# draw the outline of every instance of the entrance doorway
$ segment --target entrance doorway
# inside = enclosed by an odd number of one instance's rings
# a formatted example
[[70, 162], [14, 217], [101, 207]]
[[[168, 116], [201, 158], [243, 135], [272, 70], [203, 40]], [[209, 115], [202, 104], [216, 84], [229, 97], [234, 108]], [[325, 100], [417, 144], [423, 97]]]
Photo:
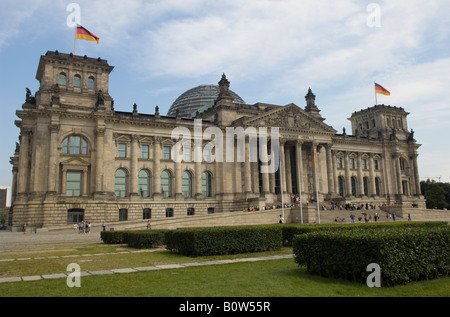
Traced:
[[67, 219], [67, 224], [71, 224], [78, 223], [84, 220], [84, 210], [82, 209], [70, 209], [68, 210]]

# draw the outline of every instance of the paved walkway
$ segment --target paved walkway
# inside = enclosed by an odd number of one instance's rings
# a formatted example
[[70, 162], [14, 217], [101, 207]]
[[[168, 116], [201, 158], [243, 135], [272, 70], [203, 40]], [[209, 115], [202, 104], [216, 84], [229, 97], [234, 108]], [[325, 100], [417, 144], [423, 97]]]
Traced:
[[[29, 252], [37, 252], [55, 247], [55, 244], [63, 245], [78, 246], [83, 243], [102, 243], [100, 236], [100, 231], [93, 230], [90, 234], [80, 234], [67, 230], [65, 231], [42, 233], [33, 234], [35, 233], [0, 232], [0, 255], [9, 253], [13, 251], [16, 254], [21, 250]], [[180, 269], [193, 266], [216, 265], [243, 262], [249, 262], [290, 258], [294, 255], [277, 255], [275, 256], [270, 256], [220, 260], [214, 261], [195, 262], [178, 264], [170, 264], [140, 267], [135, 267], [87, 271], [79, 272], [81, 276], [129, 273], [155, 270], [174, 269]], [[98, 256], [116, 254], [151, 252], [162, 249], [142, 249], [136, 250], [102, 253], [52, 256], [40, 257], [21, 257], [11, 256], [10, 258], [0, 259], [0, 262], [25, 261], [60, 258], [80, 258], [88, 256]], [[31, 281], [46, 279], [67, 278], [71, 273], [64, 272], [60, 273], [56, 272], [52, 274], [25, 276], [6, 277], [0, 278], [0, 283], [8, 282]]]

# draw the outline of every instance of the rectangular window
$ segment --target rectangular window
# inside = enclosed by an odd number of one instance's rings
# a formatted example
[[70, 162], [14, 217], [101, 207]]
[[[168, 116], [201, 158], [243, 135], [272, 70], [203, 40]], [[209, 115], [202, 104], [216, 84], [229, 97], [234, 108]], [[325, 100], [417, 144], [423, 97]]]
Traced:
[[127, 144], [125, 143], [119, 143], [118, 146], [118, 157], [127, 157]]
[[337, 157], [337, 168], [343, 168], [343, 164], [342, 157]]
[[78, 171], [67, 171], [66, 176], [66, 195], [69, 196], [81, 196], [81, 188], [82, 172]]
[[143, 211], [143, 219], [151, 219], [151, 209], [149, 208], [144, 208]]
[[362, 159], [362, 167], [363, 169], [367, 169], [368, 168], [367, 165], [367, 159]]
[[355, 169], [356, 168], [355, 165], [355, 159], [354, 158], [350, 158], [349, 160], [350, 166], [351, 169]]
[[142, 159], [143, 158], [148, 159], [149, 157], [149, 145], [142, 145], [141, 150]]
[[375, 170], [379, 170], [379, 164], [378, 160], [374, 160], [374, 168]]
[[171, 147], [169, 146], [164, 146], [163, 149], [163, 159], [166, 160], [170, 160], [171, 158]]
[[211, 163], [211, 150], [209, 149], [204, 149], [203, 152], [203, 157], [204, 161], [209, 163], [210, 161]]
[[190, 216], [195, 214], [195, 209], [193, 208], [187, 208], [187, 216]]
[[128, 210], [126, 209], [119, 209], [119, 221], [124, 221], [128, 220]]
[[208, 207], [207, 212], [209, 214], [213, 214], [214, 212], [214, 208], [212, 207]]
[[173, 208], [166, 208], [166, 217], [172, 217], [174, 216], [173, 212]]
[[191, 148], [189, 147], [184, 147], [184, 161], [187, 162], [191, 162]]

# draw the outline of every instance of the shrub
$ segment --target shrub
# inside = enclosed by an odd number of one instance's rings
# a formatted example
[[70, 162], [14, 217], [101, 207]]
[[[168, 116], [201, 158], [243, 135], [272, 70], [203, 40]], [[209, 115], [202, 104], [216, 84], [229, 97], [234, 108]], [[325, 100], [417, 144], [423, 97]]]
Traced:
[[103, 242], [107, 244], [122, 244], [127, 243], [128, 233], [131, 231], [122, 230], [124, 231], [101, 231], [101, 232], [100, 236]]
[[381, 269], [381, 281], [383, 286], [390, 286], [425, 279], [430, 279], [448, 275], [450, 271], [450, 228], [446, 226], [433, 226], [395, 226], [379, 228], [365, 229], [360, 228], [349, 230], [325, 230], [298, 235], [294, 238], [293, 247], [295, 262], [301, 265], [306, 265], [308, 272], [328, 277], [337, 277], [364, 283], [368, 275], [366, 268], [371, 263], [377, 263]]
[[342, 230], [365, 229], [386, 228], [409, 227], [437, 227], [448, 226], [448, 222], [442, 221], [414, 222], [408, 222], [401, 221], [397, 222], [380, 222], [360, 223], [338, 224], [287, 224], [283, 225], [282, 229], [283, 235], [283, 245], [288, 246], [292, 246], [292, 242], [295, 235], [326, 230]]
[[166, 234], [166, 245], [167, 249], [184, 255], [191, 256], [218, 255], [277, 250], [281, 248], [282, 242], [281, 226], [267, 225], [260, 225], [256, 226], [211, 227], [207, 228], [188, 228], [171, 231]]
[[129, 247], [138, 248], [154, 248], [163, 245], [165, 242], [165, 234], [169, 230], [142, 230], [136, 231], [128, 232], [127, 238], [127, 242]]

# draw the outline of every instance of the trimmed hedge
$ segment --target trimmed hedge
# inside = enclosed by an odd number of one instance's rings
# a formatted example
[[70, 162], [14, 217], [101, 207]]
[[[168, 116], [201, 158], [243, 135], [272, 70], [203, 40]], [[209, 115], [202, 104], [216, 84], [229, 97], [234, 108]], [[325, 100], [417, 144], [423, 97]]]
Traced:
[[107, 244], [127, 244], [131, 247], [138, 248], [151, 248], [159, 246], [164, 245], [164, 239], [165, 233], [170, 230], [157, 229], [159, 230], [133, 230], [111, 231], [102, 231], [100, 236], [103, 242]]
[[280, 225], [259, 225], [255, 226], [210, 227], [204, 228], [187, 228], [166, 232], [166, 245], [167, 249], [187, 256], [219, 255], [278, 250], [282, 247], [282, 233]]
[[165, 244], [165, 234], [170, 230], [164, 230], [158, 229], [160, 230], [146, 230], [129, 232], [128, 235], [128, 243], [127, 241], [129, 247], [138, 248], [154, 248]]
[[127, 243], [128, 239], [128, 233], [132, 231], [124, 230], [122, 231], [101, 231], [100, 236], [103, 242], [107, 244], [123, 244]]
[[442, 221], [404, 222], [398, 221], [400, 222], [379, 222], [359, 223], [337, 224], [284, 224], [282, 229], [283, 231], [283, 245], [288, 246], [292, 246], [293, 239], [296, 235], [301, 234], [326, 230], [336, 230], [371, 229], [394, 228], [400, 228], [409, 227], [413, 228], [418, 227], [437, 227], [448, 226], [448, 222]]
[[366, 229], [359, 228], [352, 230], [324, 230], [298, 235], [293, 239], [293, 249], [296, 263], [306, 266], [308, 272], [327, 277], [335, 277], [365, 283], [368, 276], [367, 267], [370, 263], [377, 263], [381, 269], [381, 282], [383, 286], [391, 286], [426, 279], [431, 279], [449, 275], [450, 271], [450, 228], [446, 226], [432, 225], [424, 225], [420, 226], [397, 226]]

